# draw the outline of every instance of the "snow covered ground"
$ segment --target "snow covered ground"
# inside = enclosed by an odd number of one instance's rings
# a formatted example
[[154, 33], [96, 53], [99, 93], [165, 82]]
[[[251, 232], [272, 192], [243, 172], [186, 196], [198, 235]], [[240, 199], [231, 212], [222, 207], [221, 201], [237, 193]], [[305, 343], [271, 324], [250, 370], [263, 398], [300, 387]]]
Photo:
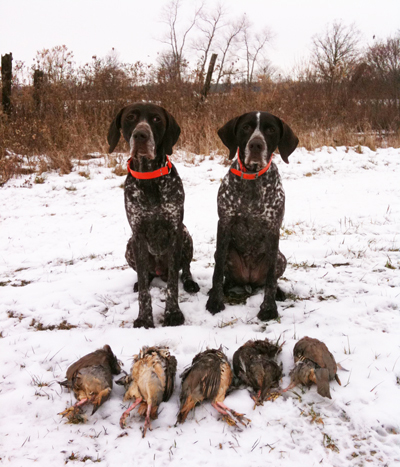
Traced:
[[[192, 271], [202, 290], [192, 297], [180, 288], [180, 305], [186, 319], [184, 327], [161, 328], [165, 284], [156, 279], [151, 290], [156, 330], [133, 329], [132, 324], [138, 313], [137, 295], [131, 290], [137, 275], [125, 265], [124, 250], [130, 231], [124, 210], [122, 185], [125, 177], [118, 177], [99, 159], [80, 165], [70, 175], [45, 174], [44, 183], [34, 183], [35, 175], [13, 180], [0, 190], [0, 409], [0, 464], [18, 466], [34, 463], [43, 466], [99, 462], [103, 466], [129, 465], [150, 466], [178, 465], [261, 466], [396, 466], [400, 461], [400, 149], [355, 150], [325, 148], [311, 152], [299, 148], [290, 158], [289, 166], [276, 157], [286, 193], [286, 211], [280, 246], [289, 263], [280, 285], [289, 298], [278, 304], [280, 320], [262, 324], [256, 317], [262, 298], [261, 292], [248, 299], [246, 305], [229, 306], [215, 317], [204, 310], [213, 270], [217, 218], [216, 199], [219, 182], [228, 169], [218, 160], [197, 157], [194, 165], [182, 162], [182, 154], [173, 157], [186, 189], [185, 223], [193, 237], [195, 249]], [[347, 372], [338, 371], [343, 385], [331, 382], [332, 401], [319, 396], [314, 386], [307, 392], [299, 388], [253, 411], [253, 402], [245, 389], [236, 391], [227, 397], [227, 404], [253, 420], [242, 432], [225, 424], [209, 404], [200, 405], [184, 424], [175, 427], [180, 385], [179, 375], [198, 351], [222, 345], [229, 359], [240, 345], [252, 338], [282, 339], [286, 342], [279, 357], [284, 369], [282, 388], [288, 384], [294, 343], [305, 335], [322, 339]], [[74, 397], [58, 386], [71, 362], [108, 343], [129, 372], [132, 356], [143, 345], [167, 344], [179, 362], [175, 393], [169, 402], [161, 405], [159, 417], [153, 424], [153, 429], [143, 440], [139, 428], [143, 423], [136, 414], [129, 417], [126, 431], [118, 426], [123, 409], [123, 388], [115, 385], [111, 399], [82, 425], [69, 425], [57, 414], [74, 401]]]

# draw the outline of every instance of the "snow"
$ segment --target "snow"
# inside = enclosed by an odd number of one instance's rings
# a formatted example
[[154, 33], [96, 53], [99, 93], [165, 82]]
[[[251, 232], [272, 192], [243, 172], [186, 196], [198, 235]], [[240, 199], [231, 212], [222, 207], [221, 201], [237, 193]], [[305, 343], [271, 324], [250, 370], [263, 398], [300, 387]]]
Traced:
[[[340, 147], [312, 151], [297, 149], [287, 165], [276, 157], [286, 194], [286, 212], [279, 246], [288, 259], [288, 267], [279, 283], [289, 298], [277, 304], [281, 320], [263, 323], [256, 318], [262, 299], [261, 291], [248, 299], [246, 305], [228, 306], [215, 317], [204, 310], [213, 270], [217, 219], [216, 199], [219, 182], [228, 169], [219, 158], [196, 157], [193, 165], [184, 162], [183, 152], [173, 156], [186, 190], [185, 223], [193, 237], [195, 249], [192, 271], [202, 290], [193, 296], [186, 293], [180, 284], [180, 305], [186, 319], [184, 327], [164, 328], [159, 324], [163, 314], [165, 284], [155, 279], [151, 291], [156, 329], [135, 329], [131, 326], [138, 313], [137, 295], [131, 290], [137, 274], [126, 266], [124, 251], [130, 232], [124, 209], [122, 185], [124, 178], [115, 176], [102, 158], [77, 166], [69, 176], [47, 173], [43, 184], [34, 183], [34, 176], [11, 180], [0, 191], [0, 282], [1, 360], [0, 397], [2, 420], [0, 427], [0, 463], [6, 465], [60, 465], [71, 462], [98, 462], [102, 465], [198, 465], [206, 463], [223, 466], [318, 466], [392, 466], [400, 464], [400, 255], [399, 251], [400, 215], [400, 149], [356, 150]], [[227, 405], [249, 417], [253, 422], [241, 432], [225, 424], [208, 402], [198, 407], [183, 425], [174, 426], [178, 407], [180, 383], [179, 375], [198, 351], [222, 345], [229, 358], [247, 339], [280, 338], [286, 342], [279, 357], [284, 369], [282, 387], [287, 386], [293, 362], [292, 352], [295, 341], [306, 335], [322, 340], [347, 371], [338, 371], [343, 385], [331, 382], [332, 401], [317, 395], [315, 386], [305, 391], [300, 387], [255, 410], [246, 389], [234, 391], [226, 399]], [[124, 431], [118, 425], [125, 406], [122, 402], [123, 388], [115, 385], [111, 399], [81, 425], [68, 424], [57, 414], [74, 402], [74, 397], [58, 385], [70, 363], [108, 343], [129, 372], [132, 356], [144, 345], [166, 344], [179, 361], [175, 391], [169, 402], [161, 404], [159, 418], [153, 422], [153, 429], [143, 440], [139, 429], [144, 421], [132, 413]]]

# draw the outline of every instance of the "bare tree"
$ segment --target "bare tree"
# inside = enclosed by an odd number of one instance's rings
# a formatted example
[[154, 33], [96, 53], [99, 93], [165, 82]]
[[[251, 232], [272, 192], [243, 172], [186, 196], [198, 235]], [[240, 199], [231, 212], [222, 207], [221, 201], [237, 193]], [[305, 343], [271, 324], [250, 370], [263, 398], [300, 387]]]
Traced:
[[354, 25], [346, 26], [339, 21], [335, 21], [327, 30], [324, 34], [313, 36], [312, 58], [312, 62], [315, 68], [317, 76], [323, 81], [329, 83], [331, 87], [349, 77], [357, 61], [359, 54], [359, 48], [360, 34]]
[[265, 60], [263, 53], [267, 44], [272, 38], [272, 32], [267, 27], [254, 35], [251, 33], [252, 26], [250, 22], [246, 21], [243, 28], [243, 38], [245, 50], [246, 74], [246, 84], [250, 85], [253, 81], [257, 65], [262, 57]]
[[182, 72], [184, 64], [184, 53], [188, 35], [198, 22], [199, 16], [203, 8], [203, 3], [198, 7], [196, 7], [192, 17], [188, 24], [184, 27], [182, 31], [178, 30], [178, 25], [180, 18], [181, 8], [182, 4], [181, 0], [172, 0], [163, 8], [162, 13], [161, 22], [165, 23], [168, 27], [168, 31], [165, 36], [161, 41], [170, 47], [170, 53], [163, 55], [168, 56], [168, 60], [172, 66], [172, 79], [179, 81], [182, 81]]
[[389, 37], [384, 41], [380, 41], [369, 47], [365, 55], [365, 62], [369, 72], [373, 80], [383, 92], [386, 96], [391, 98], [398, 108], [400, 105], [400, 30], [395, 37]]
[[[233, 22], [229, 27], [226, 32], [223, 38], [220, 42], [219, 49], [220, 54], [219, 71], [216, 82], [217, 86], [221, 80], [225, 76], [229, 76], [233, 74], [233, 69], [235, 65], [235, 61], [237, 61], [237, 57], [232, 57], [232, 50], [237, 44], [246, 22], [246, 18], [244, 14], [238, 20]], [[226, 69], [226, 62], [230, 60], [228, 59], [231, 58], [230, 63], [230, 67]]]
[[157, 60], [157, 80], [164, 83], [176, 81], [181, 81], [185, 69], [187, 68], [188, 64], [187, 60], [182, 57], [178, 62], [175, 55], [171, 51], [167, 51], [159, 53]]
[[369, 48], [366, 54], [367, 64], [371, 66], [378, 75], [383, 78], [389, 78], [393, 77], [399, 80], [400, 78], [400, 30], [396, 37], [389, 37], [384, 41], [380, 41]]
[[226, 13], [223, 5], [220, 3], [216, 6], [215, 10], [210, 12], [203, 9], [200, 13], [199, 18], [198, 28], [202, 35], [193, 44], [193, 49], [201, 53], [201, 56], [199, 64], [199, 83], [203, 85], [205, 69], [210, 51], [212, 50], [212, 46], [216, 38], [218, 31], [225, 26], [222, 22]]
[[277, 71], [276, 67], [273, 66], [271, 61], [267, 58], [263, 58], [263, 59], [258, 61], [257, 68], [257, 77], [260, 78], [262, 77], [263, 79], [272, 80], [274, 77], [278, 75], [278, 71]]

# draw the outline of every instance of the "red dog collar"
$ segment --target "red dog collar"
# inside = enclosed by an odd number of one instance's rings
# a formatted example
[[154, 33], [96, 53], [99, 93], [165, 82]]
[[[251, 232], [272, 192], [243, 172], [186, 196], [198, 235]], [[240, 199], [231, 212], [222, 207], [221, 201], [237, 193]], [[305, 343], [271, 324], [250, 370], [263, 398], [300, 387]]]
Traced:
[[135, 178], [143, 180], [144, 179], [148, 180], [149, 179], [159, 178], [160, 177], [169, 174], [172, 167], [172, 164], [168, 156], [166, 156], [167, 161], [165, 166], [161, 168], [151, 172], [141, 172], [133, 171], [130, 167], [131, 158], [128, 160], [127, 165], [127, 169], [130, 174]]
[[272, 160], [273, 155], [272, 155], [270, 160], [266, 167], [265, 167], [260, 171], [256, 173], [246, 174], [247, 170], [242, 164], [240, 159], [239, 156], [239, 149], [238, 147], [237, 158], [240, 167], [240, 171], [234, 168], [230, 168], [230, 171], [234, 174], [238, 176], [243, 179], [249, 180], [253, 180], [258, 178], [260, 176], [267, 172], [270, 167]]

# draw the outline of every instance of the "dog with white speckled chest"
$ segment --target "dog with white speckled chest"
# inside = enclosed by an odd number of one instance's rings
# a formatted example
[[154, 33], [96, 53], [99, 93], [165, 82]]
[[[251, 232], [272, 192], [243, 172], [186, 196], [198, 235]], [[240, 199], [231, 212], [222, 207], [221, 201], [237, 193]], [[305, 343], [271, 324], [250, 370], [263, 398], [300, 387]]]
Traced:
[[277, 280], [283, 273], [286, 267], [286, 259], [279, 249], [279, 233], [284, 214], [285, 196], [277, 166], [272, 162], [273, 152], [278, 148], [282, 158], [287, 164], [289, 155], [297, 148], [298, 139], [289, 126], [277, 117], [267, 112], [250, 112], [237, 117], [226, 123], [217, 133], [230, 152], [229, 159], [237, 157], [222, 182], [218, 194], [218, 213], [219, 217], [213, 281], [206, 307], [213, 315], [224, 309], [224, 293], [234, 286], [257, 287], [264, 287], [264, 298], [257, 317], [261, 320], [267, 321], [278, 317], [276, 299], [284, 299], [283, 292], [278, 289]]
[[175, 167], [168, 158], [180, 135], [180, 128], [173, 116], [162, 107], [149, 103], [135, 103], [122, 109], [111, 123], [108, 134], [109, 152], [114, 150], [120, 138], [120, 130], [130, 146], [130, 158], [128, 162], [128, 173], [125, 183], [125, 207], [128, 220], [132, 230], [132, 236], [127, 244], [126, 257], [128, 263], [137, 273], [138, 281], [134, 288], [139, 294], [139, 314], [134, 323], [134, 327], [152, 328], [154, 325], [149, 287], [152, 279], [157, 276], [167, 282], [164, 326], [176, 326], [184, 323], [184, 317], [178, 305], [178, 273], [182, 269], [181, 279], [186, 292], [194, 293], [199, 290], [198, 284], [193, 281], [190, 270], [190, 264], [193, 254], [193, 243], [188, 231], [183, 223], [184, 207], [184, 191], [182, 181]]

